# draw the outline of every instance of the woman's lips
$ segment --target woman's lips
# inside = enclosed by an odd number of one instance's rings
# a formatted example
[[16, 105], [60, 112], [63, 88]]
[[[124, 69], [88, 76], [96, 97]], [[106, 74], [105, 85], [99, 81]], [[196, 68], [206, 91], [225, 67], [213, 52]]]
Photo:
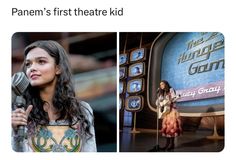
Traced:
[[40, 75], [33, 74], [35, 75], [32, 75], [29, 77], [33, 80], [39, 79], [38, 78]]

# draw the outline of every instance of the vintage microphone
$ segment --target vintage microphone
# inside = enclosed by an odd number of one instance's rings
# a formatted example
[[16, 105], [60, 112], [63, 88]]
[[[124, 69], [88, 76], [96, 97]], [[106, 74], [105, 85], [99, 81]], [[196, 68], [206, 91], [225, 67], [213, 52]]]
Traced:
[[12, 91], [13, 89], [12, 95], [13, 93], [12, 98], [12, 99], [13, 104], [16, 100], [17, 95], [18, 96], [22, 96], [22, 95], [27, 88], [29, 84], [29, 81], [25, 74], [26, 73], [20, 72], [15, 73], [12, 77]]
[[[17, 108], [23, 108], [24, 110], [26, 103], [26, 101], [23, 96], [22, 96], [25, 91], [29, 85], [29, 81], [26, 76], [23, 72], [18, 72], [14, 74], [12, 78], [12, 105]], [[17, 130], [18, 139], [16, 145], [16, 151], [21, 152], [23, 152], [23, 143], [25, 136], [25, 126], [19, 126]]]

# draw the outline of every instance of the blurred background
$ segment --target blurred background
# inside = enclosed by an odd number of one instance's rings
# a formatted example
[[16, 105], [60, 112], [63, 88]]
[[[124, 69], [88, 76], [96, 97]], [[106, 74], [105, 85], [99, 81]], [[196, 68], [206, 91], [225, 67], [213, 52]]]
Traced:
[[61, 44], [67, 52], [70, 60], [73, 73], [73, 77], [76, 93], [80, 99], [89, 103], [93, 109], [95, 120], [95, 128], [97, 147], [98, 152], [116, 152], [116, 134], [117, 136], [116, 127], [116, 68], [117, 34], [114, 32], [91, 32], [87, 33], [83, 32], [78, 33], [66, 32], [42, 32], [28, 33], [20, 32], [14, 34], [12, 37], [12, 75], [20, 70], [23, 60], [23, 52], [25, 47], [35, 41], [40, 40], [54, 40]]

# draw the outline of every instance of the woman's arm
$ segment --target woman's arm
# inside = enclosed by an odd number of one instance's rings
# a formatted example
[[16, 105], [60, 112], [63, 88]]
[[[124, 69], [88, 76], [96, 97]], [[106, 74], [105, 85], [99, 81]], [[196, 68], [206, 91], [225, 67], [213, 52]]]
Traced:
[[171, 100], [175, 99], [177, 96], [175, 90], [172, 88], [170, 88]]
[[160, 104], [159, 98], [158, 96], [155, 103], [158, 108]]

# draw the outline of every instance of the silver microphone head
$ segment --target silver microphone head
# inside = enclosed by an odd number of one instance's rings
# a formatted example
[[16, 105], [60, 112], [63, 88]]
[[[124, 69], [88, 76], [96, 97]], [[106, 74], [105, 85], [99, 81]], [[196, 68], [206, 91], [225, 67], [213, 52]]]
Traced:
[[27, 88], [29, 84], [30, 83], [28, 79], [24, 73], [25, 72], [18, 72], [14, 74], [12, 78], [12, 88], [15, 93], [15, 94], [19, 96], [23, 94], [23, 93]]

